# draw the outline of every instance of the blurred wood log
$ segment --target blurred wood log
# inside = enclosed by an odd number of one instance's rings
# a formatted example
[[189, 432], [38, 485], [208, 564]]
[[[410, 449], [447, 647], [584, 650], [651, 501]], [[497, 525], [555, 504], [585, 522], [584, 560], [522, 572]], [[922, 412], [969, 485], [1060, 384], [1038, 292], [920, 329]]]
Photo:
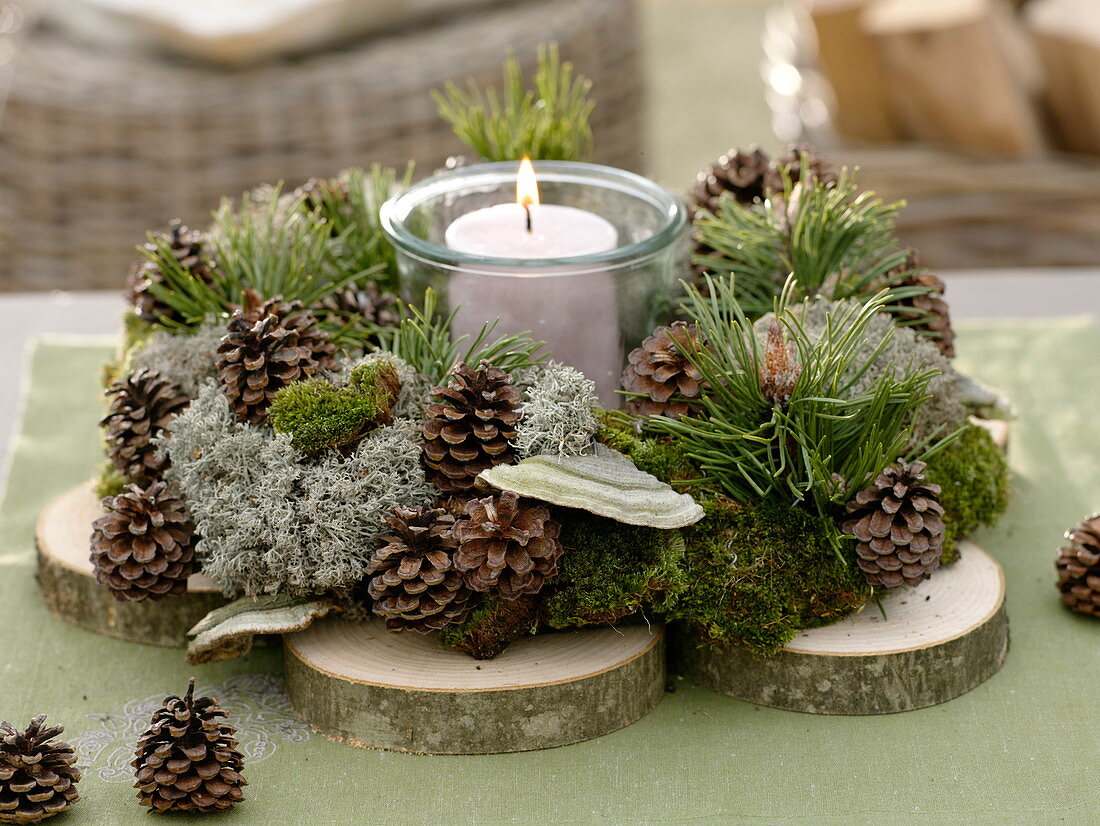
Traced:
[[1100, 6], [1093, 0], [1034, 0], [1025, 9], [1025, 20], [1037, 43], [1046, 73], [1044, 96], [1060, 145], [1072, 151], [1100, 154]]
[[892, 142], [898, 140], [899, 134], [891, 118], [887, 89], [878, 55], [871, 40], [863, 29], [861, 18], [870, 0], [805, 0], [816, 32], [820, 68], [831, 85], [836, 101], [836, 123], [838, 131], [849, 137], [874, 142]]
[[882, 62], [895, 115], [906, 137], [988, 154], [1023, 155], [1043, 150], [1044, 139], [1035, 99], [1040, 83], [1038, 60], [1004, 0], [877, 0], [866, 9], [862, 19]]

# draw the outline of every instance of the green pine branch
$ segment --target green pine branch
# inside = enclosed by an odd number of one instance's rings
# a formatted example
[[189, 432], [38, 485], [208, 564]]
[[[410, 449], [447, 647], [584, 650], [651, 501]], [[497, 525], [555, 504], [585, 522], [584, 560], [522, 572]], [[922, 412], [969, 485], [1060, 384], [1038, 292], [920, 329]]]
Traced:
[[502, 90], [490, 87], [483, 90], [473, 79], [468, 79], [465, 89], [448, 80], [443, 91], [432, 90], [441, 117], [450, 124], [456, 135], [481, 158], [490, 161], [520, 160], [524, 155], [537, 160], [585, 160], [591, 152], [592, 134], [589, 119], [595, 104], [589, 98], [592, 82], [574, 71], [572, 63], [562, 61], [556, 44], [539, 47], [537, 69], [533, 79], [533, 88], [526, 88], [518, 60], [510, 54], [504, 63]]

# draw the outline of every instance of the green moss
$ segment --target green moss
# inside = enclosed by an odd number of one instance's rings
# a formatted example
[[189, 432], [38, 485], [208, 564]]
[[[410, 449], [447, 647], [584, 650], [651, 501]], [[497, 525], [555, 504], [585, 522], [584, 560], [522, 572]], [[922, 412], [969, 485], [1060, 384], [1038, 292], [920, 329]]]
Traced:
[[871, 596], [871, 588], [852, 560], [840, 558], [831, 545], [828, 527], [801, 509], [770, 504], [746, 506], [721, 498], [706, 502], [707, 519], [684, 531], [687, 542], [686, 572], [692, 586], [667, 606], [668, 617], [689, 622], [711, 641], [742, 644], [764, 656], [775, 653], [802, 629], [831, 623], [859, 609]]
[[311, 456], [330, 448], [345, 448], [354, 444], [375, 427], [391, 420], [391, 407], [395, 400], [399, 386], [395, 369], [385, 362], [375, 361], [360, 366], [353, 370], [345, 387], [339, 387], [324, 379], [316, 378], [291, 384], [276, 392], [269, 413], [269, 421], [276, 432], [290, 435], [294, 448]]
[[638, 468], [681, 490], [700, 476], [697, 469], [678, 444], [672, 437], [653, 438], [639, 434], [635, 426], [638, 420], [621, 411], [610, 411], [602, 410], [597, 413], [599, 428], [595, 436], [598, 441], [629, 456]]
[[563, 553], [557, 578], [553, 581], [554, 591], [547, 604], [547, 621], [554, 629], [614, 622], [641, 609], [646, 604], [666, 602], [687, 588], [688, 580], [682, 564], [685, 544], [679, 531], [665, 531], [625, 524], [577, 510], [561, 512]]
[[121, 316], [121, 336], [117, 353], [103, 366], [101, 380], [104, 388], [108, 387], [116, 381], [123, 379], [130, 370], [130, 359], [134, 351], [147, 342], [152, 335], [162, 328], [141, 319], [133, 309], [127, 308]]
[[542, 595], [523, 596], [515, 600], [505, 600], [497, 598], [486, 598], [465, 623], [446, 627], [441, 634], [442, 645], [462, 651], [478, 659], [491, 659], [505, 649], [510, 642], [537, 631], [543, 607]]
[[130, 482], [115, 466], [112, 461], [106, 461], [95, 479], [93, 489], [95, 496], [101, 499], [110, 496], [118, 496]]
[[945, 538], [942, 559], [944, 563], [953, 561], [958, 557], [957, 540], [980, 527], [994, 524], [1007, 508], [1009, 470], [1006, 456], [986, 429], [975, 425], [968, 425], [960, 437], [927, 461], [926, 480], [941, 486], [941, 503], [945, 510]]

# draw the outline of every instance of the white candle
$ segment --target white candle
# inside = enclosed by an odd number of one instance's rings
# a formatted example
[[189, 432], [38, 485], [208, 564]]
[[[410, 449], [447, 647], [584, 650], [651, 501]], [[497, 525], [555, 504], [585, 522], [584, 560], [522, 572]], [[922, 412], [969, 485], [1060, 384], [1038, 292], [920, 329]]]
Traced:
[[[545, 267], [525, 267], [521, 270], [493, 265], [478, 266], [479, 272], [456, 272], [450, 281], [450, 304], [459, 307], [454, 323], [454, 335], [476, 335], [484, 322], [500, 318], [496, 333], [513, 334], [529, 331], [535, 339], [546, 340], [550, 358], [576, 367], [596, 383], [601, 404], [617, 408], [620, 398], [616, 395], [622, 361], [617, 300], [613, 276], [605, 270], [570, 274], [569, 266], [549, 264]], [[506, 203], [480, 209], [457, 218], [445, 231], [445, 244], [455, 251], [484, 257], [535, 260], [591, 255], [612, 250], [618, 246], [618, 233], [608, 221], [591, 212], [563, 205]], [[530, 212], [530, 232], [527, 228], [527, 208]]]

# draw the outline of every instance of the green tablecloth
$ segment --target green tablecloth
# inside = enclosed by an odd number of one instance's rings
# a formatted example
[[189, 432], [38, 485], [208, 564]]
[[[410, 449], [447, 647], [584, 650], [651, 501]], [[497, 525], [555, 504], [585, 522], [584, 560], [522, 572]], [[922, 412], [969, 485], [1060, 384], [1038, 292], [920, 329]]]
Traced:
[[98, 373], [107, 350], [68, 342], [40, 342], [35, 350], [22, 431], [15, 443], [0, 527], [0, 717], [22, 723], [39, 711], [65, 725], [87, 768], [80, 804], [57, 824], [146, 822], [128, 783], [128, 750], [160, 699], [183, 690], [192, 672], [236, 714], [247, 754], [248, 801], [220, 823], [651, 823], [803, 820], [808, 823], [998, 823], [1090, 820], [1098, 813], [1094, 768], [1100, 752], [1100, 714], [1095, 705], [1100, 678], [1100, 622], [1066, 613], [1056, 598], [1052, 560], [1064, 529], [1100, 505], [1100, 432], [1095, 423], [1100, 404], [1100, 333], [1086, 318], [1052, 322], [1001, 322], [965, 327], [959, 336], [960, 366], [1009, 392], [1022, 412], [1010, 445], [1015, 494], [1007, 517], [994, 529], [974, 537], [1005, 564], [1013, 643], [1003, 672], [968, 694], [942, 706], [898, 715], [858, 718], [823, 717], [759, 708], [681, 682], [650, 716], [618, 732], [588, 743], [535, 753], [478, 757], [422, 757], [351, 749], [312, 734], [288, 713], [277, 650], [257, 651], [242, 661], [188, 668], [180, 651], [129, 644], [84, 632], [52, 616], [39, 599], [33, 577], [33, 528], [37, 513], [53, 496], [89, 476], [100, 461], [96, 430]]

